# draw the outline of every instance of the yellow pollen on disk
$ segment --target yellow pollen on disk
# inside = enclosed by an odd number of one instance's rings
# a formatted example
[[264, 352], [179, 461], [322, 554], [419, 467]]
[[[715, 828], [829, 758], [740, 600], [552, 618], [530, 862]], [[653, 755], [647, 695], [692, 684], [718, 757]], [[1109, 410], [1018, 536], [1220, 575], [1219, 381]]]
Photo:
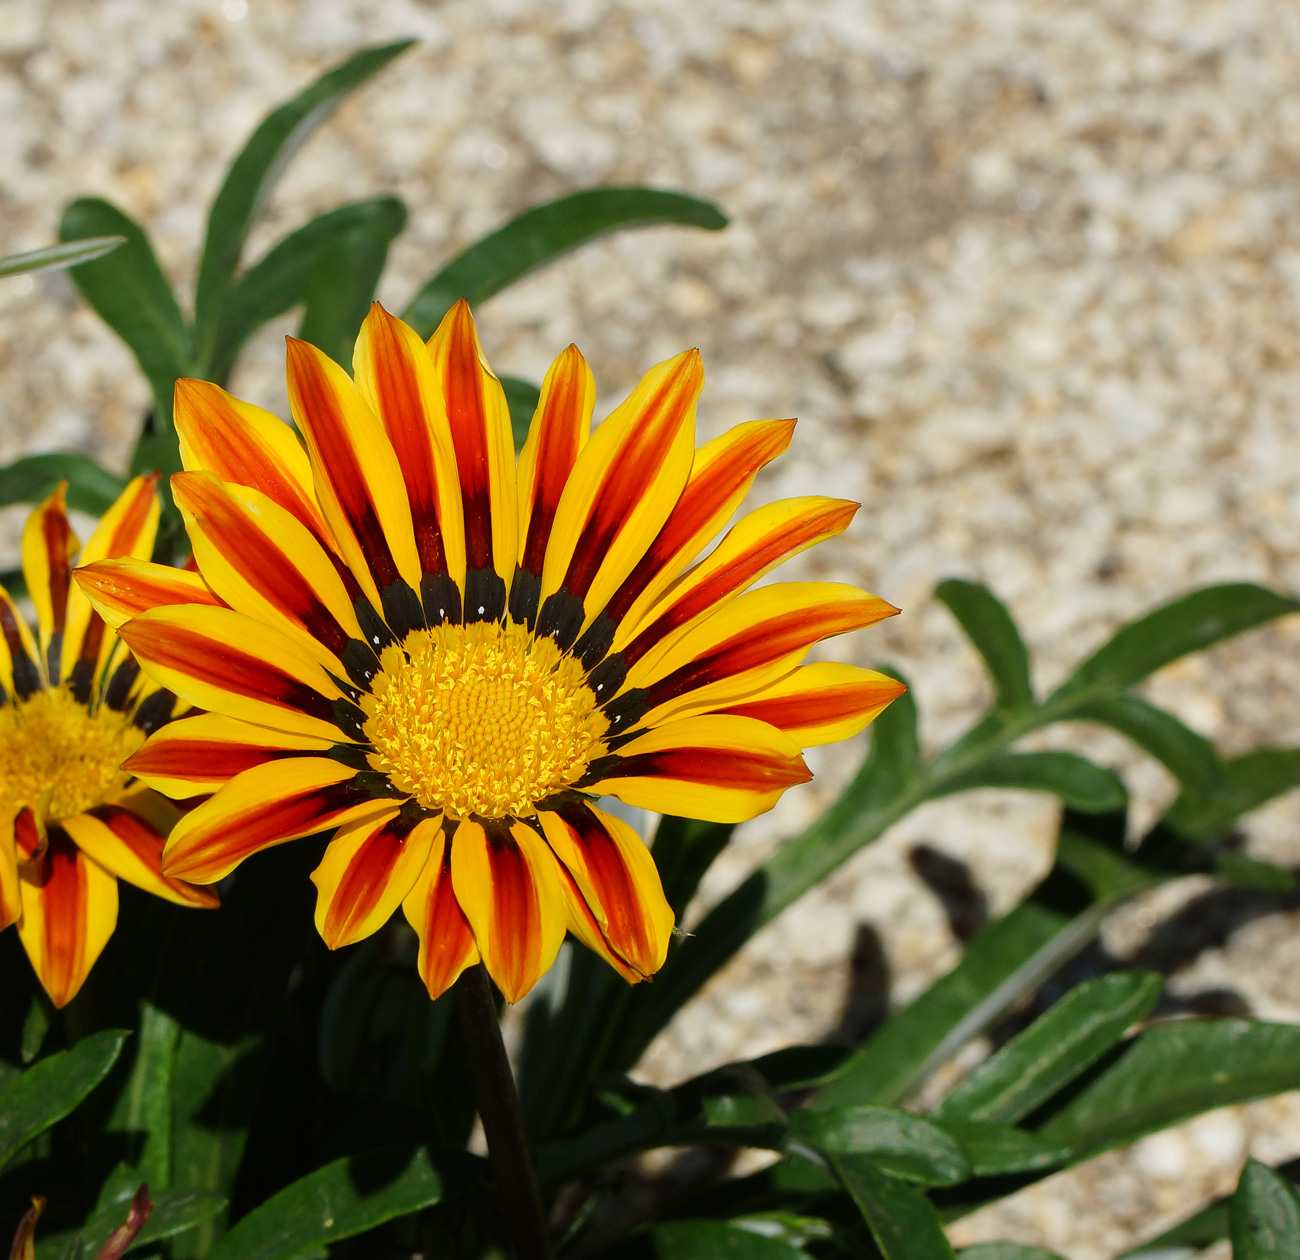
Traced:
[[530, 816], [540, 800], [576, 782], [587, 768], [607, 728], [579, 661], [561, 652], [551, 638], [534, 639], [523, 626], [479, 623], [413, 631], [400, 646], [386, 648], [372, 690], [359, 701], [366, 715], [363, 732], [374, 747], [369, 764], [425, 808], [443, 810], [450, 818]]
[[56, 822], [76, 815], [102, 802], [116, 783], [127, 780], [120, 763], [140, 746], [146, 736], [125, 715], [104, 707], [93, 715], [62, 686], [37, 692], [28, 698], [0, 708], [0, 810], [17, 810], [34, 804], [49, 790], [48, 819]]

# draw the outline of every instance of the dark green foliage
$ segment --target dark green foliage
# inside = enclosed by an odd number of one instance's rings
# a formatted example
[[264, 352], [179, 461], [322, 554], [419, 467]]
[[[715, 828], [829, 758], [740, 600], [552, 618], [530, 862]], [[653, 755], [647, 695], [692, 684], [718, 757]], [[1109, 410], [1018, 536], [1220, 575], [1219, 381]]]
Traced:
[[1300, 1197], [1293, 1186], [1271, 1169], [1255, 1160], [1249, 1160], [1244, 1170], [1232, 1201], [1230, 1219], [1234, 1260], [1300, 1260]]

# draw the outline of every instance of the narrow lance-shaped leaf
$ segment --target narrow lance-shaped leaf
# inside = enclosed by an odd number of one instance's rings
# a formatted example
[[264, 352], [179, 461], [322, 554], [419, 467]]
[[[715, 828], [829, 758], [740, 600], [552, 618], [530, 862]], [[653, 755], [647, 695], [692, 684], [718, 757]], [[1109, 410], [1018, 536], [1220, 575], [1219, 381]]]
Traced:
[[8, 1084], [0, 1095], [0, 1169], [25, 1145], [72, 1111], [105, 1077], [117, 1059], [129, 1034], [121, 1030], [106, 1030], [86, 1038], [72, 1047], [41, 1060]]
[[1125, 808], [1127, 792], [1116, 774], [1073, 753], [1053, 751], [1028, 753], [1008, 753], [982, 760], [968, 771], [948, 776], [934, 795], [947, 795], [976, 788], [993, 787], [1048, 792], [1059, 797], [1067, 807], [1088, 813], [1107, 813]]
[[71, 268], [70, 275], [85, 298], [100, 316], [130, 348], [153, 389], [156, 423], [162, 433], [171, 432], [172, 393], [175, 380], [191, 373], [191, 332], [143, 229], [121, 210], [100, 198], [83, 198], [73, 201], [63, 213], [59, 234], [65, 242], [120, 234], [126, 243], [107, 254]]
[[1171, 829], [1190, 840], [1208, 842], [1225, 836], [1238, 818], [1286, 791], [1300, 785], [1300, 748], [1261, 748], [1229, 760], [1224, 765], [1226, 785], [1222, 790], [1206, 792], [1187, 784], [1163, 820]]
[[120, 495], [126, 484], [124, 479], [104, 469], [90, 457], [82, 454], [69, 452], [33, 455], [22, 458], [0, 469], [0, 507], [18, 503], [38, 503], [48, 496], [62, 479], [68, 482], [67, 502], [71, 508], [98, 516], [103, 514]]
[[206, 362], [225, 316], [225, 301], [251, 225], [295, 152], [344, 98], [413, 44], [413, 39], [364, 49], [323, 74], [304, 90], [269, 114], [254, 132], [231, 167], [211, 208], [196, 290], [196, 358]]
[[241, 1219], [208, 1253], [208, 1260], [289, 1260], [305, 1250], [365, 1232], [393, 1218], [418, 1211], [442, 1199], [450, 1187], [467, 1185], [477, 1170], [477, 1160], [468, 1156], [447, 1157], [445, 1172], [423, 1148], [394, 1147], [337, 1160], [296, 1181]]
[[1252, 1159], [1247, 1162], [1231, 1204], [1231, 1234], [1234, 1260], [1300, 1260], [1300, 1197], [1289, 1183], [1270, 1168]]
[[304, 293], [305, 307], [298, 336], [322, 350], [337, 362], [350, 368], [354, 343], [371, 304], [388, 255], [391, 242], [405, 224], [405, 206], [396, 201], [400, 212], [358, 223], [332, 240], [322, 249], [312, 270]]
[[518, 378], [503, 376], [500, 380], [509, 408], [512, 432], [516, 452], [520, 451], [526, 441], [531, 421], [540, 399], [540, 391], [537, 386]]
[[1009, 713], [1019, 712], [1033, 704], [1033, 695], [1028, 656], [1017, 627], [1003, 604], [985, 586], [957, 579], [949, 579], [938, 584], [935, 594], [950, 610], [982, 657], [995, 687], [998, 708]]
[[1126, 1030], [1150, 1012], [1163, 986], [1160, 976], [1143, 972], [1121, 972], [1089, 980], [1075, 988], [1029, 1027], [974, 1070], [949, 1093], [937, 1111], [938, 1119], [961, 1118], [985, 1122], [1016, 1123], [1084, 1071], [1120, 1040]]
[[958, 1253], [958, 1260], [1061, 1260], [1057, 1255], [1036, 1246], [1006, 1242], [990, 1242], [965, 1248]]
[[0, 279], [9, 276], [63, 269], [101, 257], [126, 242], [126, 237], [118, 235], [109, 235], [41, 248], [16, 254], [0, 257]]
[[898, 1108], [869, 1105], [858, 1105], [816, 1111], [796, 1110], [789, 1117], [789, 1138], [834, 1156], [867, 1155], [878, 1168], [899, 1178], [929, 1186], [952, 1185], [971, 1176], [971, 1167], [960, 1142], [934, 1123]]
[[644, 1252], [636, 1250], [631, 1253], [637, 1256], [647, 1255], [657, 1260], [779, 1260], [806, 1260], [808, 1252], [783, 1238], [771, 1236], [732, 1222], [704, 1219], [670, 1220], [654, 1227], [646, 1237], [647, 1246]]
[[1235, 583], [1208, 587], [1179, 598], [1123, 627], [1113, 638], [1083, 663], [1051, 697], [1049, 704], [1085, 690], [1126, 689], [1175, 660], [1288, 613], [1300, 611], [1300, 601], [1250, 583]]
[[886, 1174], [865, 1157], [831, 1156], [832, 1166], [868, 1225], [885, 1260], [953, 1260], [954, 1254], [936, 1210], [919, 1190]]
[[683, 194], [647, 188], [600, 188], [578, 192], [523, 212], [498, 230], [469, 247], [434, 275], [414, 298], [402, 316], [424, 337], [430, 336], [448, 309], [462, 297], [475, 306], [533, 271], [600, 236], [626, 228], [674, 224], [719, 230], [727, 225], [727, 218], [712, 204]]
[[1300, 1087], [1300, 1027], [1234, 1019], [1165, 1023], [1146, 1030], [1120, 1059], [1039, 1129], [1040, 1137], [1070, 1147], [1073, 1159], [1084, 1159], [1209, 1110]]
[[242, 346], [263, 324], [305, 301], [311, 276], [317, 271], [323, 253], [363, 228], [387, 233], [390, 239], [401, 231], [406, 219], [406, 208], [398, 198], [382, 197], [344, 205], [318, 216], [277, 242], [260, 260], [247, 269], [227, 295], [221, 327], [210, 347], [210, 359], [201, 366], [205, 377], [221, 382], [226, 379]]

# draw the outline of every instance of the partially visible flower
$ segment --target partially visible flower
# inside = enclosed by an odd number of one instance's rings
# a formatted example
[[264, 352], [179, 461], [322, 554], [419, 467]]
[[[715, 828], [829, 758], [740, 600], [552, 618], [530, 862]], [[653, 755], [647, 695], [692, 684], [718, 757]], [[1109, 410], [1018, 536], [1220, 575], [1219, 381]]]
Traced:
[[174, 572], [133, 561], [96, 563], [77, 576], [157, 681], [205, 712], [163, 730], [127, 763], [142, 779], [177, 797], [216, 792], [176, 826], [164, 857], [169, 874], [216, 882], [258, 849], [327, 829], [337, 829], [317, 871], [317, 928], [332, 948], [374, 933], [401, 904], [420, 939], [419, 970], [434, 997], [480, 957], [509, 1001], [523, 996], [552, 963], [567, 929], [634, 982], [662, 966], [673, 921], [651, 855], [632, 829], [597, 805], [601, 795], [664, 812], [734, 823], [769, 809], [786, 789], [811, 777], [799, 749], [854, 734], [904, 689], [891, 678], [842, 664], [800, 665], [812, 644], [896, 613], [888, 603], [845, 584], [788, 583], [747, 590], [785, 558], [845, 529], [858, 505], [818, 496], [781, 501], [746, 515], [698, 565], [688, 568], [734, 513], [759, 470], [788, 446], [793, 421], [749, 422], [695, 450], [693, 417], [704, 374], [693, 350], [657, 366], [589, 437], [595, 390], [587, 364], [572, 346], [553, 363], [516, 466], [504, 390], [484, 358], [467, 305], [457, 304], [428, 344], [376, 305], [357, 339], [353, 378], [310, 344], [289, 340], [287, 383], [304, 446], [277, 418], [200, 381], [179, 381], [175, 409], [185, 470], [172, 479], [204, 584], [202, 597]]
[[[160, 874], [163, 841], [182, 810], [120, 768], [124, 760], [171, 717], [176, 697], [141, 674], [137, 661], [70, 578], [79, 545], [64, 510], [66, 485], [62, 485], [31, 514], [22, 539], [23, 570], [38, 622], [35, 639], [8, 593], [0, 587], [0, 929], [15, 923], [31, 964], [54, 1005], [61, 1008], [75, 995], [116, 927], [119, 877], [172, 901], [195, 906], [217, 905], [214, 894]], [[151, 555], [159, 517], [156, 476], [135, 477], [102, 519], [81, 555], [87, 561]]]

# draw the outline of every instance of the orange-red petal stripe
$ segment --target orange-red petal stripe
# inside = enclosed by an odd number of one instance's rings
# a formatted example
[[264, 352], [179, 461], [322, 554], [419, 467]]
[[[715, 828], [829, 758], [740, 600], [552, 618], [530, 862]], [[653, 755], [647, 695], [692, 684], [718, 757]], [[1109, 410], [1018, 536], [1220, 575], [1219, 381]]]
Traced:
[[21, 940], [36, 973], [53, 1004], [60, 1009], [75, 996], [112, 933], [116, 922], [118, 898], [116, 879], [83, 854], [61, 827], [50, 827], [49, 844], [42, 858], [20, 869], [20, 889], [24, 913], [18, 929]]
[[440, 829], [434, 839], [423, 870], [403, 903], [403, 912], [419, 938], [418, 969], [432, 999], [441, 996], [468, 967], [481, 961], [470, 925], [455, 896], [451, 877], [450, 856], [445, 831]]
[[[112, 874], [150, 892], [181, 904], [207, 908], [219, 906], [219, 899], [213, 891], [161, 875], [161, 859], [166, 837], [135, 812], [117, 805], [100, 805], [88, 813], [66, 821], [67, 829], [80, 846]], [[111, 835], [110, 844], [97, 843], [102, 837], [87, 835], [86, 819], [93, 824], [101, 824]], [[113, 853], [113, 840], [121, 849]]]
[[22, 563], [29, 594], [36, 608], [41, 652], [48, 677], [52, 684], [60, 681], [63, 633], [65, 628], [73, 558], [80, 545], [68, 521], [65, 502], [67, 485], [65, 480], [30, 516], [25, 527], [22, 542]]
[[182, 604], [197, 604], [218, 607], [225, 606], [196, 573], [142, 560], [116, 558], [103, 560], [75, 569], [73, 576], [79, 587], [110, 626], [116, 628], [127, 620], [153, 608]]

